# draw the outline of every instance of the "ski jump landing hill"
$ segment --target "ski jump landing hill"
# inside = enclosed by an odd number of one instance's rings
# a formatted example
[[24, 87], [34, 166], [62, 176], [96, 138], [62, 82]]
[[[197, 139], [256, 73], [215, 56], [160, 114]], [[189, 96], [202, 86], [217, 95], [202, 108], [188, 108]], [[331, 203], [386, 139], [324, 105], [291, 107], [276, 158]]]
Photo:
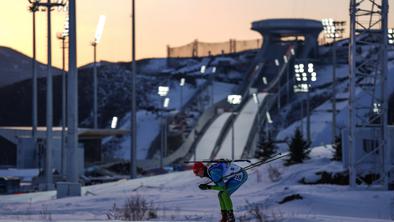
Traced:
[[[258, 21], [252, 23], [252, 30], [259, 32], [263, 37], [263, 43], [255, 58], [251, 62], [250, 67], [244, 76], [243, 80], [234, 91], [234, 94], [238, 94], [242, 95], [242, 103], [235, 107], [231, 107], [226, 101], [220, 101], [209, 108], [202, 114], [196, 129], [194, 129], [186, 142], [172, 154], [163, 159], [164, 164], [167, 165], [179, 161], [193, 159], [195, 154], [196, 159], [230, 158], [232, 154], [231, 148], [232, 140], [232, 125], [234, 129], [235, 158], [247, 157], [253, 154], [259, 128], [266, 123], [265, 113], [270, 110], [276, 100], [281, 96], [282, 92], [289, 92], [289, 87], [283, 87], [284, 84], [288, 86], [292, 83], [293, 76], [289, 76], [289, 69], [296, 59], [312, 58], [317, 55], [318, 45], [318, 35], [323, 29], [320, 21], [305, 19], [271, 19]], [[150, 161], [145, 160], [144, 163], [140, 163], [141, 167], [148, 169], [154, 168], [157, 164], [158, 160]], [[255, 91], [258, 99], [257, 105], [254, 101], [251, 91]], [[261, 83], [262, 77], [266, 77], [269, 82], [265, 84]], [[238, 115], [232, 115], [234, 111]], [[287, 78], [284, 77], [287, 72]], [[275, 90], [275, 94], [271, 93]]]

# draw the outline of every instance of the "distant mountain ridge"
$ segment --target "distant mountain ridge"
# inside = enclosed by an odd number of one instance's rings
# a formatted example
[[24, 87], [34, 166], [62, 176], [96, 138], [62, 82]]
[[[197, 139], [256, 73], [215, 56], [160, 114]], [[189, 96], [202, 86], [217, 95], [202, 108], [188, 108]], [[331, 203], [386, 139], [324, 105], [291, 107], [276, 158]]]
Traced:
[[[25, 80], [32, 78], [32, 58], [22, 53], [10, 48], [6, 47], [0, 46], [0, 87], [2, 87], [16, 83]], [[42, 77], [46, 76], [46, 72], [47, 66], [41, 63], [38, 63], [37, 68], [37, 73], [38, 77]], [[61, 70], [57, 68], [53, 67], [53, 75], [57, 75], [61, 74]]]

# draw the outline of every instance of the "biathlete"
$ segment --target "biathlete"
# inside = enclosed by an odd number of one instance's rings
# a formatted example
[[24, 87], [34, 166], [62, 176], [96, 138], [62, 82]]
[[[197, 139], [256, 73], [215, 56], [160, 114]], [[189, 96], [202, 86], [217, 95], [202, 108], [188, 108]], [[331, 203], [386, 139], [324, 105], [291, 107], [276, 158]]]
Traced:
[[247, 173], [244, 169], [237, 165], [227, 161], [216, 163], [208, 167], [203, 164], [203, 162], [195, 162], [193, 166], [193, 171], [196, 176], [202, 177], [208, 177], [216, 185], [200, 184], [199, 187], [202, 190], [219, 190], [218, 196], [221, 210], [222, 217], [221, 222], [235, 222], [235, 217], [234, 217], [232, 201], [230, 197], [247, 179], [248, 177]]

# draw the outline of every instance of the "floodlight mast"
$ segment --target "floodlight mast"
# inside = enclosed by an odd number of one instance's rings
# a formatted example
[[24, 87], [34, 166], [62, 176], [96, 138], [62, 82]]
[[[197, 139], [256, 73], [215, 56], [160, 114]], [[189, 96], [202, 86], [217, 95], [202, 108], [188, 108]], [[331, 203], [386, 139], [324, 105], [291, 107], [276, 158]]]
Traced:
[[66, 79], [65, 58], [65, 51], [66, 47], [65, 45], [65, 41], [68, 36], [69, 32], [69, 22], [68, 17], [67, 15], [66, 19], [63, 32], [59, 33], [58, 33], [57, 37], [62, 43], [62, 115], [61, 113], [62, 117], [61, 125], [62, 123], [61, 138], [61, 171], [62, 175], [66, 175], [66, 163], [65, 159], [66, 155], [65, 148], [66, 139], [66, 134], [65, 130], [66, 126]]
[[30, 5], [29, 9], [32, 13], [32, 36], [33, 40], [32, 45], [33, 45], [32, 54], [33, 52], [32, 59], [32, 141], [34, 149], [36, 150], [37, 144], [37, 91], [37, 83], [36, 52], [36, 14], [35, 14], [39, 9], [38, 4], [38, 0], [35, 1], [29, 0]]
[[136, 39], [135, 30], [135, 0], [132, 0], [131, 9], [132, 28], [131, 26], [132, 34], [132, 45], [131, 43], [132, 49], [132, 62], [131, 66], [132, 70], [132, 97], [130, 125], [130, 135], [131, 141], [130, 146], [131, 144], [130, 151], [130, 178], [133, 179], [137, 177], [137, 157], [136, 159], [137, 153], [137, 118], [136, 111], [137, 107], [136, 100], [136, 50], [135, 43]]
[[46, 7], [47, 9], [47, 44], [47, 82], [46, 105], [46, 153], [45, 158], [45, 183], [43, 189], [48, 190], [52, 190], [54, 187], [53, 183], [52, 166], [52, 155], [53, 125], [53, 89], [52, 74], [52, 70], [51, 65], [52, 67], [51, 40], [51, 12], [53, 7], [60, 7], [64, 6], [64, 1], [59, 2], [57, 3], [53, 3], [49, 0], [45, 3], [41, 3], [39, 0], [33, 1], [34, 0], [29, 0], [33, 7], [39, 9], [39, 7]]
[[235, 158], [235, 135], [234, 131], [235, 115], [236, 115], [235, 108], [234, 106], [240, 104], [242, 100], [242, 96], [240, 95], [229, 95], [227, 98], [227, 102], [232, 105], [233, 105], [232, 110], [232, 124], [231, 141], [231, 157], [233, 161]]
[[165, 96], [167, 96], [169, 92], [169, 87], [167, 86], [159, 86], [158, 89], [158, 95], [161, 97], [159, 111], [160, 109], [160, 133], [161, 137], [160, 152], [160, 169], [164, 169], [164, 158], [167, 148], [167, 120], [164, 115], [165, 112], [169, 105], [169, 98]]
[[345, 29], [343, 28], [346, 23], [345, 21], [336, 21], [330, 18], [331, 19], [324, 19], [323, 18], [322, 23], [326, 37], [331, 39], [333, 40], [332, 45], [332, 97], [331, 95], [332, 102], [332, 137], [331, 141], [333, 145], [335, 142], [337, 135], [336, 117], [337, 113], [336, 102], [336, 87], [337, 83], [336, 74], [336, 42], [337, 38], [341, 38]]
[[93, 47], [94, 58], [93, 69], [93, 119], [93, 128], [96, 129], [98, 128], [98, 115], [97, 94], [97, 89], [98, 85], [97, 74], [97, 46], [101, 39], [103, 30], [104, 30], [104, 26], [106, 17], [102, 15], [99, 17], [99, 21], [97, 26], [94, 40], [91, 44]]

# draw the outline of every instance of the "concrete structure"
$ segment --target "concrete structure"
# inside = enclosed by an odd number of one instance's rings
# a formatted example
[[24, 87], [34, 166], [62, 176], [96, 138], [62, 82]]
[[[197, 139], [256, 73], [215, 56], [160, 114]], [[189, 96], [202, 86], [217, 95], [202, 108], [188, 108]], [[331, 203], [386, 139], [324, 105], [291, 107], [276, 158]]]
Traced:
[[[45, 160], [45, 149], [46, 127], [39, 127], [37, 131], [38, 146], [37, 149], [34, 148], [31, 135], [32, 127], [0, 127], [0, 136], [2, 137], [15, 146], [13, 147], [8, 145], [8, 149], [7, 152], [16, 152], [16, 162], [15, 164], [17, 168], [42, 168]], [[79, 146], [77, 162], [78, 169], [81, 169], [83, 173], [84, 164], [101, 161], [101, 139], [108, 136], [123, 136], [127, 134], [128, 130], [108, 129], [88, 129], [78, 128], [78, 134]], [[58, 170], [60, 172], [62, 160], [61, 155], [61, 127], [55, 127], [53, 130], [53, 137], [54, 145], [52, 151], [53, 161], [52, 159], [53, 168]]]
[[[314, 20], [308, 19], [267, 19], [253, 22], [251, 29], [260, 33], [263, 37], [263, 49], [273, 42], [289, 40], [301, 40], [305, 41], [304, 46], [307, 47], [303, 50], [304, 54], [300, 58], [306, 58], [313, 57], [317, 54], [318, 44], [318, 37], [323, 28], [321, 21]], [[312, 53], [310, 56], [309, 54], [312, 48]]]

